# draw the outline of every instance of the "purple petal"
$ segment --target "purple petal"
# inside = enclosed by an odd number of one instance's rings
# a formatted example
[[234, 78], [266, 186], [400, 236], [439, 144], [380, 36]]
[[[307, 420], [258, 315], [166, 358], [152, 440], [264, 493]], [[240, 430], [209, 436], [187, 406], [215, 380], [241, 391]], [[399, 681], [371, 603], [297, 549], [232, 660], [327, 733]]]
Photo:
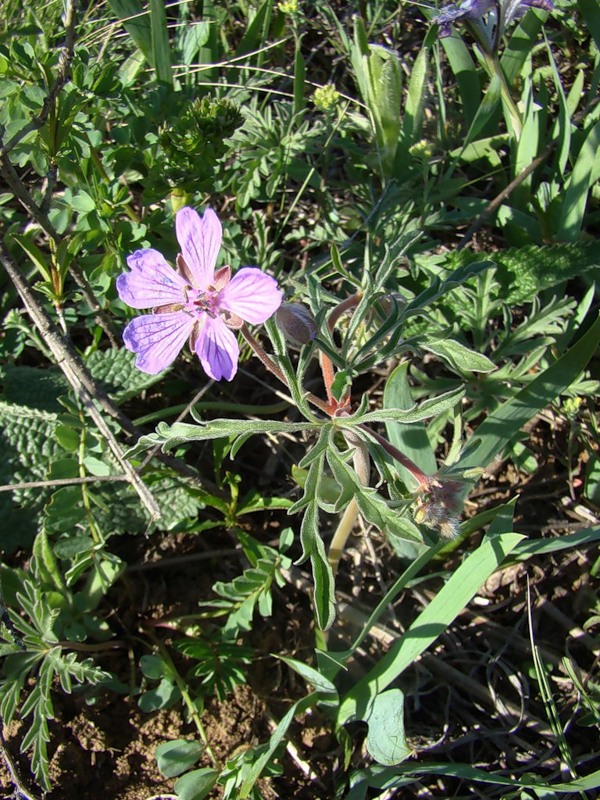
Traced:
[[203, 329], [196, 343], [196, 352], [206, 373], [215, 380], [220, 381], [223, 377], [230, 382], [236, 373], [239, 354], [239, 348], [236, 337], [220, 318], [207, 317]]
[[194, 288], [205, 289], [211, 284], [222, 239], [222, 229], [220, 221], [214, 211], [207, 209], [201, 218], [193, 208], [185, 207], [176, 214], [176, 233], [183, 257], [193, 280]]
[[142, 371], [151, 374], [156, 374], [167, 368], [176, 358], [189, 336], [195, 323], [194, 318], [182, 311], [177, 311], [150, 315], [142, 315], [132, 320], [124, 330], [123, 337], [126, 347], [137, 354], [136, 367]]
[[246, 267], [239, 270], [230, 282], [220, 293], [220, 307], [232, 312], [251, 324], [260, 324], [267, 320], [280, 307], [282, 300], [282, 293], [279, 289], [275, 279], [256, 268]]
[[554, 10], [554, 3], [550, 0], [522, 0], [522, 5], [530, 7], [538, 8], [549, 12]]
[[143, 249], [135, 252], [126, 259], [131, 271], [118, 276], [116, 284], [120, 299], [131, 307], [141, 309], [152, 308], [163, 305], [175, 303], [185, 303], [185, 281], [176, 271], [169, 266], [162, 255], [154, 249]]

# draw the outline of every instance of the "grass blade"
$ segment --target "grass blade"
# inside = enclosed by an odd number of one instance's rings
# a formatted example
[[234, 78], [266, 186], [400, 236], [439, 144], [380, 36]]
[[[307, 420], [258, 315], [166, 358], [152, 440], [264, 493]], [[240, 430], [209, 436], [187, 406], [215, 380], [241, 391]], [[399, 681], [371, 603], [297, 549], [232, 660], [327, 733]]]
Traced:
[[354, 686], [341, 703], [338, 718], [339, 725], [351, 719], [364, 719], [374, 698], [388, 686], [430, 646], [469, 602], [484, 582], [524, 537], [518, 534], [511, 532], [486, 539], [479, 548], [465, 560], [430, 604], [419, 616], [400, 639], [396, 641], [370, 672]]
[[153, 61], [156, 72], [157, 81], [170, 87], [173, 87], [173, 80], [171, 66], [169, 38], [165, 5], [162, 0], [150, 0], [151, 43], [152, 45]]

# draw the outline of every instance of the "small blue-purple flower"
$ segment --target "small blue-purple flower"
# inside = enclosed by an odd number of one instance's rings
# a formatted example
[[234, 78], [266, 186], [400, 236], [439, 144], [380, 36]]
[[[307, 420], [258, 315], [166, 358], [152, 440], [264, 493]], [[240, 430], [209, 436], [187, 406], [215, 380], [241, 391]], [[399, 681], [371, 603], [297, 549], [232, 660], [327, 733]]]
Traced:
[[444, 38], [450, 36], [452, 32], [452, 25], [464, 19], [479, 19], [486, 13], [496, 5], [495, 0], [463, 0], [462, 3], [445, 6], [433, 20], [438, 26], [438, 34], [439, 38]]
[[167, 368], [175, 359], [189, 338], [191, 350], [196, 353], [206, 373], [215, 380], [232, 380], [237, 371], [239, 348], [234, 330], [241, 328], [244, 323], [261, 324], [274, 314], [282, 302], [282, 293], [275, 280], [257, 268], [243, 267], [232, 277], [229, 265], [215, 270], [222, 239], [221, 224], [215, 212], [208, 208], [201, 218], [193, 208], [185, 207], [176, 214], [176, 234], [181, 250], [176, 260], [177, 270], [170, 267], [160, 252], [151, 248], [136, 251], [126, 259], [130, 270], [117, 278], [117, 290], [122, 301], [136, 309], [153, 309], [153, 313], [137, 317], [128, 324], [123, 333], [125, 346], [136, 354], [136, 366], [145, 373], [156, 374]]
[[499, 17], [502, 31], [516, 18], [524, 13], [526, 9], [530, 7], [539, 8], [548, 12], [553, 10], [554, 6], [551, 0], [464, 0], [460, 3], [445, 6], [432, 21], [437, 24], [439, 38], [450, 36], [452, 32], [452, 25], [461, 21], [480, 21], [484, 15], [491, 13], [495, 17]]

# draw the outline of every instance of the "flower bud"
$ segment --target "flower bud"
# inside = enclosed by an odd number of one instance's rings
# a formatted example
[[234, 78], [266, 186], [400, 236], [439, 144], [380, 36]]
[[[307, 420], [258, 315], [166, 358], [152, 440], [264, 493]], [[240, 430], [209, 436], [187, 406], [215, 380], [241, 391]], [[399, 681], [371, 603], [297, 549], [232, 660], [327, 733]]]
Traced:
[[435, 529], [445, 538], [456, 538], [459, 530], [459, 516], [462, 505], [461, 494], [462, 484], [456, 481], [434, 477], [427, 485], [420, 488], [415, 499], [413, 509], [413, 518], [417, 524], [423, 524]]
[[311, 340], [315, 338], [317, 330], [315, 320], [313, 315], [309, 308], [302, 304], [298, 303], [285, 303], [279, 307], [275, 315], [277, 324], [287, 341], [291, 344], [298, 347], [308, 344]]

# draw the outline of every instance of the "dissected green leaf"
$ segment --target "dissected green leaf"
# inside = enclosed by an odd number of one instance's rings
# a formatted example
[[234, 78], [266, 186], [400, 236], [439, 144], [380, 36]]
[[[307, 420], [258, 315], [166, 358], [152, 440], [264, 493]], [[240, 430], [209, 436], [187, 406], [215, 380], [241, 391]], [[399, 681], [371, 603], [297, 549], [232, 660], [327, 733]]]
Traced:
[[488, 466], [496, 455], [502, 452], [507, 445], [523, 426], [547, 405], [559, 397], [581, 373], [595, 353], [600, 342], [600, 319], [596, 319], [594, 323], [566, 353], [552, 365], [543, 371], [514, 397], [507, 401], [486, 418], [476, 430], [470, 446], [465, 452], [458, 463], [461, 469], [484, 468]]
[[398, 509], [392, 508], [374, 488], [362, 486], [356, 474], [342, 458], [332, 450], [327, 454], [327, 458], [336, 479], [342, 485], [352, 486], [352, 494], [361, 513], [367, 521], [376, 526], [378, 530], [398, 538], [421, 543], [422, 537], [418, 528], [399, 515]]
[[467, 347], [461, 343], [451, 338], [441, 339], [436, 339], [426, 338], [419, 343], [424, 349], [434, 353], [448, 362], [455, 369], [461, 373], [470, 372], [479, 372], [484, 373], [493, 371], [496, 368], [493, 362], [483, 354], [475, 351]]
[[146, 449], [159, 446], [166, 452], [188, 442], [243, 436], [258, 434], [283, 432], [292, 433], [318, 428], [315, 424], [302, 422], [294, 423], [283, 422], [272, 420], [239, 420], [218, 419], [207, 421], [200, 421], [196, 424], [178, 423], [171, 425], [164, 423], [159, 423], [155, 433], [140, 437], [137, 443], [130, 451], [130, 455], [142, 452]]

